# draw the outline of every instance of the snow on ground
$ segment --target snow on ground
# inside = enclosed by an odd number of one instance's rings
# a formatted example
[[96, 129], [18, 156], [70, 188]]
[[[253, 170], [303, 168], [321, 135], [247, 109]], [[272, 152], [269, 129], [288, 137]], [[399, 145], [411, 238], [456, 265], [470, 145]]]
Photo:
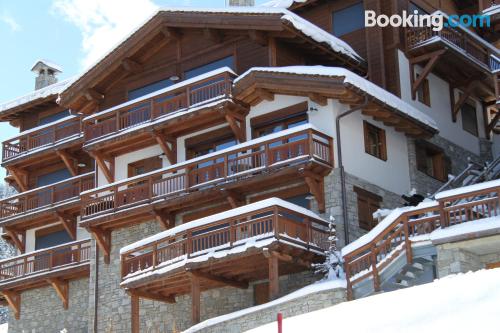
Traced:
[[[320, 332], [332, 332], [367, 333], [382, 332], [386, 333], [441, 332], [467, 333], [474, 332], [498, 332], [500, 325], [500, 290], [499, 286], [500, 276], [500, 269], [493, 269], [448, 276], [428, 284], [381, 294], [345, 303], [294, 317], [284, 319], [283, 332], [287, 333]], [[277, 324], [274, 322], [249, 331], [247, 333], [277, 333]]]
[[331, 290], [339, 288], [346, 288], [346, 280], [334, 279], [336, 280], [322, 280], [307, 286], [273, 301], [260, 305], [248, 308], [206, 320], [194, 326], [183, 332], [186, 333], [196, 332], [202, 329], [218, 323], [237, 318], [245, 315], [251, 313], [275, 306], [299, 298], [322, 291]]
[[497, 233], [500, 229], [500, 216], [493, 216], [495, 217], [486, 218], [475, 221], [467, 222], [441, 229], [441, 228], [434, 231], [430, 234], [429, 238], [433, 243], [438, 242], [442, 240], [465, 235], [483, 233], [490, 231], [493, 233]]
[[496, 180], [494, 180], [475, 184], [464, 187], [460, 187], [455, 189], [448, 190], [440, 192], [435, 195], [436, 200], [442, 199], [448, 197], [459, 195], [482, 190], [484, 189], [496, 187], [500, 187], [500, 179]]
[[0, 333], [8, 333], [8, 323], [3, 323], [5, 324], [1, 324], [0, 327]]

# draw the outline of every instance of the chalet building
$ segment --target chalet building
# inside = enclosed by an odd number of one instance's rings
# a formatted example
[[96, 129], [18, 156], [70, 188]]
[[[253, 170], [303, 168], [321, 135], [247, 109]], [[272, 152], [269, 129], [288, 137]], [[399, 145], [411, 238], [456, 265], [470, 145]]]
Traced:
[[498, 71], [500, 65], [496, 25], [475, 30], [458, 27], [435, 32], [430, 28], [364, 28], [364, 9], [389, 14], [407, 10], [438, 15], [488, 13], [495, 18], [490, 1], [376, 0], [311, 0], [291, 1], [275, 0], [261, 6], [208, 9], [162, 9], [95, 64], [75, 78], [57, 82], [61, 67], [42, 59], [34, 65], [37, 90], [0, 106], [0, 120], [19, 128], [19, 135], [3, 142], [2, 165], [8, 171], [6, 180], [19, 194], [0, 200], [0, 225], [4, 238], [17, 248], [18, 256], [0, 262], [0, 293], [10, 309], [9, 329], [13, 332], [129, 332], [167, 332], [183, 330], [200, 321], [267, 302], [321, 278], [310, 269], [314, 263], [323, 262], [328, 244], [330, 216], [335, 219], [340, 246], [354, 241], [377, 225], [372, 214], [379, 209], [403, 206], [402, 195], [414, 191], [426, 198], [448, 183], [448, 175], [480, 169], [499, 152]]

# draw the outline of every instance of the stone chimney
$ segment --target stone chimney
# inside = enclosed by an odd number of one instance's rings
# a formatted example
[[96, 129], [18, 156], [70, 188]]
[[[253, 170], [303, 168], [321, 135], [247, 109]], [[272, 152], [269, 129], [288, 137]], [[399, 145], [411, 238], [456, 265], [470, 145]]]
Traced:
[[35, 90], [37, 90], [46, 87], [55, 83], [58, 81], [57, 74], [62, 72], [62, 68], [58, 65], [46, 60], [37, 60], [30, 71], [34, 72], [34, 73], [38, 74], [36, 78], [35, 85]]
[[236, 6], [234, 7], [241, 6], [253, 6], [255, 5], [255, 1], [253, 0], [228, 0], [228, 5], [231, 6]]

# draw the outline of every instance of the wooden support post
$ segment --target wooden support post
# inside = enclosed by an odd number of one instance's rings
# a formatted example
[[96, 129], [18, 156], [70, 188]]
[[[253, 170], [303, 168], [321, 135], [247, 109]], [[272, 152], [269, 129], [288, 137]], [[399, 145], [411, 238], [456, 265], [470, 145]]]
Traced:
[[225, 190], [224, 193], [225, 191], [226, 198], [231, 207], [232, 208], [236, 208], [243, 204], [244, 204], [245, 200], [244, 196], [231, 190]]
[[249, 30], [248, 33], [251, 40], [262, 46], [267, 46], [269, 41], [265, 33], [261, 31], [255, 30]]
[[236, 138], [240, 143], [246, 141], [246, 133], [244, 124], [244, 120], [238, 119], [239, 117], [232, 113], [227, 112], [225, 115], [225, 118], [234, 134]]
[[155, 139], [172, 166], [173, 164], [177, 164], [177, 150], [176, 139], [174, 138], [168, 138], [164, 135], [161, 133], [156, 131], [152, 133], [153, 138]]
[[5, 233], [7, 234], [14, 244], [18, 250], [22, 253], [26, 252], [25, 251], [25, 232], [22, 238], [22, 240], [18, 238], [19, 233], [13, 230], [6, 228], [4, 228]]
[[14, 316], [16, 320], [20, 320], [20, 313], [21, 297], [20, 293], [12, 291], [5, 291], [6, 290], [2, 291], [2, 293], [5, 297], [10, 307], [14, 313]]
[[135, 296], [155, 301], [158, 301], [172, 304], [176, 303], [176, 301], [174, 295], [164, 296], [166, 295], [153, 293], [137, 290], [128, 290], [127, 293], [131, 296]]
[[[471, 79], [471, 80], [460, 96], [460, 97], [456, 103], [454, 101], [454, 97], [453, 95], [452, 104], [452, 119], [455, 123], [457, 119], [457, 115], [461, 108], [466, 102], [472, 93], [472, 91], [476, 86], [478, 82], [475, 80]], [[454, 94], [454, 90], [453, 89], [450, 93], [450, 94]]]
[[103, 251], [104, 261], [105, 265], [110, 263], [111, 238], [111, 231], [109, 230], [103, 230], [99, 228], [89, 228], [90, 231], [96, 240], [97, 243], [100, 249]]
[[321, 106], [326, 106], [327, 104], [327, 97], [324, 96], [316, 93], [312, 93], [308, 95], [310, 100]]
[[372, 270], [373, 279], [374, 291], [376, 292], [380, 291], [380, 279], [377, 264], [377, 251], [375, 247], [376, 246], [372, 246], [370, 253], [371, 258]]
[[18, 186], [22, 193], [28, 190], [27, 181], [27, 175], [26, 171], [13, 167], [6, 167], [6, 168], [13, 177]]
[[108, 183], [112, 183], [114, 182], [113, 169], [115, 168], [109, 168], [106, 163], [102, 154], [98, 152], [89, 152], [89, 155], [93, 158], [94, 158], [99, 167], [103, 173]]
[[309, 188], [310, 192], [311, 193], [312, 193], [316, 200], [318, 204], [318, 210], [322, 213], [324, 213], [326, 209], [325, 203], [324, 186], [324, 181], [322, 177], [319, 177], [321, 178], [306, 175], [304, 179]]
[[269, 300], [273, 300], [277, 298], [279, 294], [279, 275], [278, 266], [279, 264], [278, 257], [274, 255], [270, 255], [268, 258], [269, 276]]
[[63, 304], [63, 308], [67, 311], [69, 304], [69, 285], [68, 281], [64, 281], [56, 278], [51, 278], [53, 279], [48, 279], [48, 283], [52, 286], [61, 300]]
[[171, 214], [171, 213], [154, 209], [153, 212], [154, 215], [156, 220], [160, 223], [161, 227], [165, 230], [175, 225], [175, 215]]
[[255, 93], [260, 99], [268, 101], [274, 101], [274, 93], [268, 90], [260, 88], [256, 88], [258, 89], [255, 89]]
[[68, 233], [72, 240], [76, 240], [77, 234], [77, 227], [76, 218], [67, 215], [61, 212], [56, 211], [55, 213], [59, 221], [63, 226], [67, 233]]
[[126, 58], [122, 60], [122, 65], [125, 70], [126, 71], [132, 74], [136, 74], [141, 72], [143, 68], [143, 66], [139, 63], [129, 58]]
[[84, 94], [85, 98], [89, 101], [92, 101], [97, 104], [100, 104], [103, 99], [104, 99], [104, 95], [93, 88], [88, 88]]
[[408, 221], [408, 215], [404, 215], [403, 219], [404, 223], [405, 244], [407, 263], [412, 265], [413, 261], [412, 246], [411, 247], [410, 233]]
[[65, 165], [72, 176], [74, 177], [78, 175], [77, 163], [78, 163], [76, 158], [66, 151], [64, 150], [56, 150], [57, 155], [59, 156]]
[[[421, 85], [430, 73], [436, 64], [440, 57], [442, 55], [446, 52], [446, 48], [442, 50], [439, 50], [419, 57], [411, 58], [409, 62], [410, 68], [410, 73], [413, 74], [410, 78], [412, 91], [412, 98], [416, 100], [416, 93]], [[424, 67], [417, 80], [415, 80], [414, 71], [414, 66], [418, 63], [428, 60], [428, 61]]]
[[200, 322], [200, 284], [199, 277], [193, 274], [190, 275], [191, 283], [191, 291], [192, 313], [192, 324], [194, 325]]
[[131, 332], [134, 333], [140, 333], [140, 329], [139, 310], [139, 298], [137, 295], [131, 294]]

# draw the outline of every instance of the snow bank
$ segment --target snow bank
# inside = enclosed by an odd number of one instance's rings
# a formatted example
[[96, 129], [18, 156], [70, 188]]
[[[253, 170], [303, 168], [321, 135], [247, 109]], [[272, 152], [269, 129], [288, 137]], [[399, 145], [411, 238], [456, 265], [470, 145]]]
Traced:
[[248, 75], [253, 72], [284, 73], [304, 75], [313, 75], [329, 77], [344, 77], [344, 83], [349, 84], [363, 91], [385, 104], [434, 129], [438, 130], [436, 122], [430, 117], [393, 94], [347, 69], [339, 67], [329, 67], [318, 65], [320, 66], [299, 66], [277, 67], [254, 67], [249, 69], [234, 81], [237, 86], [237, 82], [243, 79]]
[[435, 199], [438, 200], [448, 197], [464, 194], [471, 193], [477, 191], [483, 190], [484, 189], [496, 187], [500, 187], [500, 179], [497, 180], [489, 181], [476, 184], [458, 188], [444, 191], [440, 192], [435, 195]]
[[0, 333], [8, 333], [8, 323], [3, 323], [5, 324], [1, 324], [0, 327]]
[[197, 332], [205, 328], [221, 322], [230, 320], [258, 311], [300, 298], [312, 294], [323, 291], [336, 289], [339, 288], [346, 288], [346, 280], [325, 280], [323, 281], [319, 281], [298, 290], [275, 300], [264, 304], [248, 308], [217, 317], [206, 320], [182, 332], [185, 333]]
[[186, 230], [198, 227], [222, 220], [273, 206], [279, 206], [299, 213], [310, 217], [314, 219], [318, 219], [327, 222], [318, 215], [309, 210], [278, 198], [270, 198], [250, 204], [225, 211], [224, 212], [212, 215], [189, 222], [164, 231], [121, 248], [120, 252], [121, 254], [165, 238], [182, 232]]
[[[500, 325], [500, 318], [498, 311], [500, 304], [500, 289], [497, 284], [500, 279], [500, 269], [494, 269], [449, 276], [431, 283], [419, 286], [381, 294], [349, 302], [342, 303], [328, 308], [285, 319], [283, 325], [283, 332], [290, 333], [319, 332], [333, 332], [365, 333], [380, 332], [389, 333], [452, 332], [456, 333], [485, 332], [497, 332]], [[277, 333], [277, 323], [271, 323], [246, 332], [251, 333]]]
[[452, 238], [473, 234], [477, 234], [484, 233], [490, 230], [492, 233], [496, 233], [500, 232], [500, 216], [496, 216], [494, 217], [486, 218], [475, 221], [466, 222], [456, 225], [441, 229], [441, 228], [434, 231], [430, 234], [429, 239], [434, 243], [439, 243], [440, 240], [448, 240]]

